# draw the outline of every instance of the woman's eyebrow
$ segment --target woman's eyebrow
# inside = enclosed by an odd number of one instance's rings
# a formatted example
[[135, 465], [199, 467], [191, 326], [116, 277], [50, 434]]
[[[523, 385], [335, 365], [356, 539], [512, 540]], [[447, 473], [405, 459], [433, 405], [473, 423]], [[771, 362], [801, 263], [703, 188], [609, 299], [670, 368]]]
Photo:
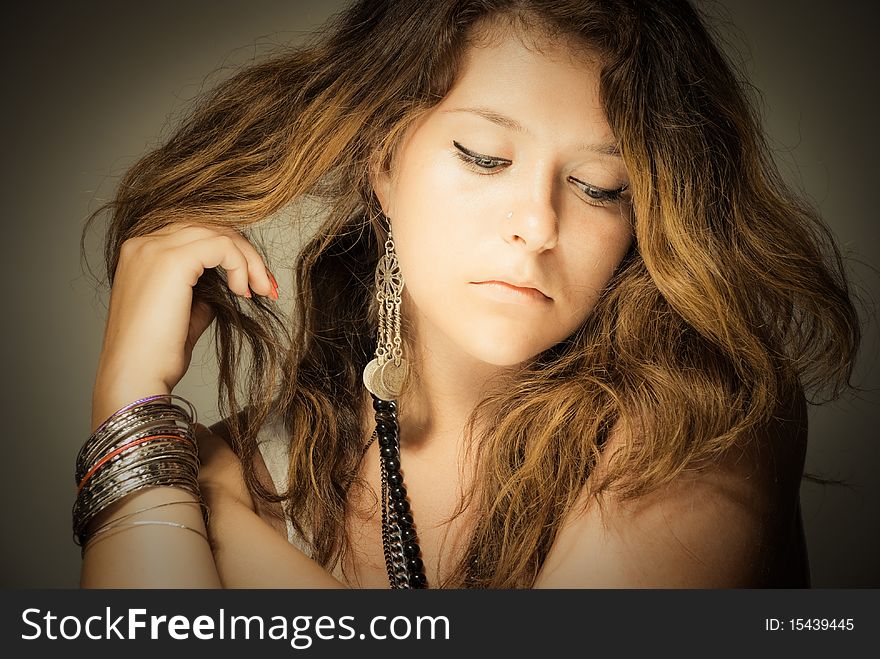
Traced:
[[[468, 113], [476, 115], [485, 119], [501, 127], [520, 133], [530, 134], [529, 132], [521, 123], [514, 119], [498, 112], [484, 107], [463, 107], [444, 110], [447, 113]], [[613, 142], [603, 142], [601, 143], [583, 143], [576, 146], [577, 150], [587, 151], [607, 156], [617, 157], [621, 157], [621, 153], [618, 145]]]
[[450, 109], [444, 111], [450, 113], [459, 113], [461, 112], [474, 114], [500, 126], [521, 133], [529, 133], [519, 122], [514, 119], [490, 109], [481, 107], [464, 107]]

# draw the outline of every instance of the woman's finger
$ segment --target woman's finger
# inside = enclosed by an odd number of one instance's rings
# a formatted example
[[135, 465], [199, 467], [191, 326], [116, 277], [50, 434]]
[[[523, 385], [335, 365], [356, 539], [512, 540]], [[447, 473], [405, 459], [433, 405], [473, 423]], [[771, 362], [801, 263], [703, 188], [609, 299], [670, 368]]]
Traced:
[[261, 295], [277, 299], [277, 284], [268, 269], [263, 258], [251, 242], [237, 230], [231, 227], [219, 227], [200, 225], [176, 224], [142, 237], [148, 240], [158, 241], [163, 249], [186, 246], [201, 240], [207, 240], [221, 236], [228, 238], [243, 255], [247, 262], [247, 276], [243, 286], [241, 275], [233, 277], [235, 283], [230, 279], [228, 269], [220, 264], [227, 272], [227, 280], [232, 291], [240, 295], [248, 296], [248, 289]]

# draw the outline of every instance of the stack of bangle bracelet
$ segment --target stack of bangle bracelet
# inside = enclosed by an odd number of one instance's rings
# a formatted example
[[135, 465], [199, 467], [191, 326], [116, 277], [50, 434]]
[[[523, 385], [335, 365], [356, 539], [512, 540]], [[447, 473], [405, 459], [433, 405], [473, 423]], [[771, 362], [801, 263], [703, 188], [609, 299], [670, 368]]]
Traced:
[[[190, 402], [175, 394], [161, 394], [137, 400], [117, 411], [99, 426], [83, 445], [77, 457], [75, 475], [78, 491], [72, 510], [74, 540], [84, 551], [89, 540], [121, 522], [124, 518], [118, 518], [98, 529], [89, 529], [90, 522], [102, 511], [134, 492], [150, 486], [175, 486], [193, 494], [198, 501], [169, 502], [149, 509], [177, 503], [202, 505], [198, 483], [199, 462], [195, 435], [196, 411]], [[200, 531], [172, 522], [147, 521], [139, 523], [163, 524], [187, 529], [205, 536]], [[174, 403], [173, 398], [183, 402], [186, 408]], [[141, 511], [123, 516], [127, 519]], [[132, 527], [140, 522], [129, 522]]]

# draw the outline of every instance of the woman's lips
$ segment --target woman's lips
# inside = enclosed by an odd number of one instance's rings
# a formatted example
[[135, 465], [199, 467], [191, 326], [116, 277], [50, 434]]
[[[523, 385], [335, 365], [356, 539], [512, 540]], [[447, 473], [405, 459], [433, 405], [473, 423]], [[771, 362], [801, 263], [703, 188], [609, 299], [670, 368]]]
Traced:
[[523, 286], [518, 286], [504, 281], [496, 280], [488, 280], [480, 282], [471, 282], [485, 293], [493, 298], [505, 301], [536, 303], [545, 303], [552, 300], [536, 288]]

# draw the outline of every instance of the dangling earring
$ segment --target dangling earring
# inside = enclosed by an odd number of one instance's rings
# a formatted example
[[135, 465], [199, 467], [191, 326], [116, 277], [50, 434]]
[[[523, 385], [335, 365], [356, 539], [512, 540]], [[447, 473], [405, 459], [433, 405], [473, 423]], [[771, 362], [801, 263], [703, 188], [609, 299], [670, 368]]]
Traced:
[[408, 361], [403, 358], [401, 332], [400, 309], [404, 283], [395, 251], [392, 232], [389, 221], [388, 235], [385, 244], [385, 254], [381, 257], [377, 266], [375, 276], [376, 298], [378, 302], [378, 337], [375, 358], [368, 363], [363, 372], [363, 383], [373, 395], [382, 400], [397, 400], [401, 393], [408, 371]]
[[427, 584], [413, 520], [400, 468], [400, 445], [397, 402], [407, 375], [408, 364], [402, 355], [400, 308], [404, 282], [399, 267], [389, 221], [388, 236], [385, 243], [385, 254], [380, 258], [375, 275], [376, 296], [378, 303], [378, 336], [375, 358], [368, 363], [363, 372], [363, 382], [372, 395], [376, 424], [373, 438], [378, 440], [380, 448], [381, 520], [383, 551], [390, 586], [395, 589], [412, 588], [425, 588]]

